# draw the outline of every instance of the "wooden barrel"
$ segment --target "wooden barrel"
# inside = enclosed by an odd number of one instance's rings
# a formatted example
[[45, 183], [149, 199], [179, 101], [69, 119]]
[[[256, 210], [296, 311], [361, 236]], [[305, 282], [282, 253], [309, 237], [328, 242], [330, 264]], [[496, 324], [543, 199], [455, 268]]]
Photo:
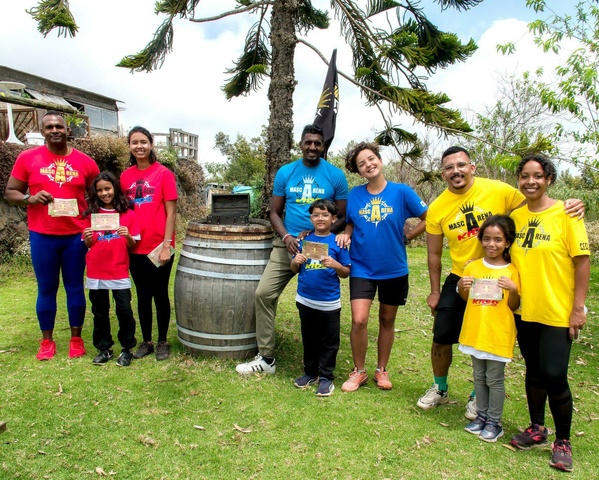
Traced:
[[270, 256], [274, 234], [269, 222], [251, 219], [249, 225], [215, 225], [191, 221], [187, 230], [175, 276], [175, 307], [179, 340], [191, 354], [241, 359], [255, 355], [257, 351], [254, 300], [256, 288]]

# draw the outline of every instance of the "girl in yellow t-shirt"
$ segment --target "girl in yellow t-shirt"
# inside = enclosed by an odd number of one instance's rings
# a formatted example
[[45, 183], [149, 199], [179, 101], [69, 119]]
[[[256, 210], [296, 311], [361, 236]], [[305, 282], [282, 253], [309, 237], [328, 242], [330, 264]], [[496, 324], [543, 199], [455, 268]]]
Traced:
[[480, 228], [478, 234], [485, 256], [466, 265], [463, 276], [458, 282], [458, 293], [467, 302], [459, 342], [459, 350], [472, 356], [474, 386], [477, 402], [477, 417], [466, 426], [465, 430], [488, 442], [495, 442], [504, 434], [501, 422], [505, 397], [504, 376], [505, 364], [511, 361], [516, 337], [516, 330], [513, 312], [520, 304], [518, 271], [510, 262], [509, 249], [516, 237], [515, 224], [510, 217], [503, 215], [495, 215], [488, 218]]

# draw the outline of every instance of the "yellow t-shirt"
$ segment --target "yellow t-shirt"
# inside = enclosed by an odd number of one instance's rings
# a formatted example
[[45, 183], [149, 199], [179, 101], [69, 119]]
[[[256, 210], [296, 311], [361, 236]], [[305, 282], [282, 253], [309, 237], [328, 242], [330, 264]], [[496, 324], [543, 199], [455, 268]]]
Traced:
[[485, 255], [477, 238], [479, 228], [487, 217], [492, 215], [501, 214], [508, 214], [526, 199], [519, 191], [507, 184], [500, 181], [483, 178], [475, 177], [473, 186], [466, 192], [462, 194], [454, 194], [447, 189], [430, 204], [426, 220], [426, 231], [431, 234], [438, 235], [444, 235], [448, 241], [452, 265], [451, 273], [462, 276], [465, 264], [470, 260], [481, 258]]
[[516, 242], [511, 248], [512, 260], [520, 273], [522, 289], [521, 316], [524, 321], [532, 321], [552, 326], [569, 327], [569, 317], [573, 306], [575, 281], [575, 270], [572, 257], [590, 255], [587, 232], [583, 221], [571, 217], [564, 212], [564, 203], [560, 200], [543, 212], [531, 212], [526, 205], [510, 214], [516, 225]]
[[[463, 323], [459, 339], [459, 344], [471, 347], [484, 352], [508, 359], [513, 357], [513, 351], [516, 338], [516, 328], [513, 313], [508, 304], [509, 293], [504, 289], [502, 300], [484, 300], [469, 298], [467, 302]], [[477, 279], [498, 279], [502, 276], [508, 277], [520, 288], [519, 274], [515, 266], [511, 264], [499, 267], [486, 264], [482, 258], [468, 264], [464, 270], [464, 276], [471, 276]]]

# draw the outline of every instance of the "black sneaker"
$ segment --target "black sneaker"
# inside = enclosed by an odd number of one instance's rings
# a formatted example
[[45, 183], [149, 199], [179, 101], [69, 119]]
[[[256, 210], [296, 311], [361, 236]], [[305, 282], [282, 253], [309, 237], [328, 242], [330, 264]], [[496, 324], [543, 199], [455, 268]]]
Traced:
[[140, 343], [136, 351], [133, 355], [134, 358], [139, 359], [140, 359], [154, 352], [154, 346], [152, 342], [145, 342], [145, 341]]
[[484, 428], [487, 421], [486, 416], [480, 414], [472, 421], [466, 425], [465, 429], [466, 431], [475, 435], [479, 435]]
[[133, 354], [130, 350], [126, 350], [124, 349], [118, 358], [116, 362], [118, 366], [124, 367], [128, 367], [131, 363], [133, 358]]
[[570, 472], [573, 470], [572, 453], [572, 449], [569, 440], [556, 439], [552, 445], [552, 454], [550, 462], [549, 461], [550, 466], [563, 471]]
[[156, 360], [159, 361], [166, 360], [170, 355], [170, 348], [169, 344], [165, 341], [161, 341], [163, 342], [158, 342], [156, 348]]
[[320, 378], [319, 384], [318, 388], [316, 392], [316, 396], [321, 397], [327, 397], [331, 396], [334, 390], [334, 385], [332, 381], [326, 378]]
[[98, 365], [100, 365], [104, 364], [113, 358], [113, 350], [109, 349], [105, 350], [101, 350], [93, 359], [93, 364]]
[[544, 448], [549, 445], [547, 438], [548, 435], [547, 430], [541, 430], [539, 424], [532, 424], [522, 433], [512, 436], [511, 443], [514, 446], [522, 450], [529, 450], [533, 448]]

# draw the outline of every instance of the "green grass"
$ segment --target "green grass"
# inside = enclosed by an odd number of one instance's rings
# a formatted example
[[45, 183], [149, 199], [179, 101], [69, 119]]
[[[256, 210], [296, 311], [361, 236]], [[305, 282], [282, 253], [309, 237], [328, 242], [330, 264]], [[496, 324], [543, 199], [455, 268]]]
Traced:
[[[523, 363], [519, 355], [507, 370], [507, 400], [504, 415], [505, 436], [496, 444], [487, 444], [465, 432], [464, 405], [472, 388], [470, 360], [456, 349], [450, 375], [451, 404], [426, 412], [414, 405], [431, 382], [430, 351], [432, 319], [425, 301], [429, 289], [424, 248], [409, 248], [411, 271], [409, 304], [400, 310], [396, 324], [397, 334], [389, 368], [394, 386], [392, 391], [378, 391], [372, 382], [353, 394], [343, 394], [340, 387], [351, 367], [350, 328], [347, 282], [343, 281], [342, 341], [338, 359], [336, 387], [333, 397], [318, 400], [313, 392], [294, 389], [291, 381], [302, 374], [302, 352], [298, 317], [294, 302], [295, 283], [290, 284], [281, 300], [277, 318], [277, 374], [244, 378], [235, 373], [233, 360], [191, 358], [177, 341], [174, 319], [169, 334], [174, 356], [163, 363], [150, 358], [135, 361], [130, 368], [118, 368], [113, 361], [102, 367], [92, 365], [91, 318], [89, 311], [84, 334], [89, 353], [84, 359], [67, 359], [69, 331], [61, 292], [56, 334], [59, 355], [47, 363], [34, 360], [40, 335], [35, 313], [35, 280], [30, 268], [22, 262], [0, 266], [0, 421], [7, 422], [7, 431], [0, 434], [0, 479], [76, 479], [101, 477], [102, 472], [114, 479], [325, 479], [425, 479], [468, 478], [557, 479], [565, 475], [548, 467], [549, 451], [515, 452], [506, 447], [511, 435], [528, 424], [523, 383]], [[599, 400], [596, 312], [599, 308], [599, 274], [594, 266], [588, 302], [590, 322], [572, 351], [570, 376], [575, 402], [573, 440], [575, 471], [567, 478], [598, 478]], [[376, 320], [371, 323], [367, 365], [371, 374], [375, 364]]]

